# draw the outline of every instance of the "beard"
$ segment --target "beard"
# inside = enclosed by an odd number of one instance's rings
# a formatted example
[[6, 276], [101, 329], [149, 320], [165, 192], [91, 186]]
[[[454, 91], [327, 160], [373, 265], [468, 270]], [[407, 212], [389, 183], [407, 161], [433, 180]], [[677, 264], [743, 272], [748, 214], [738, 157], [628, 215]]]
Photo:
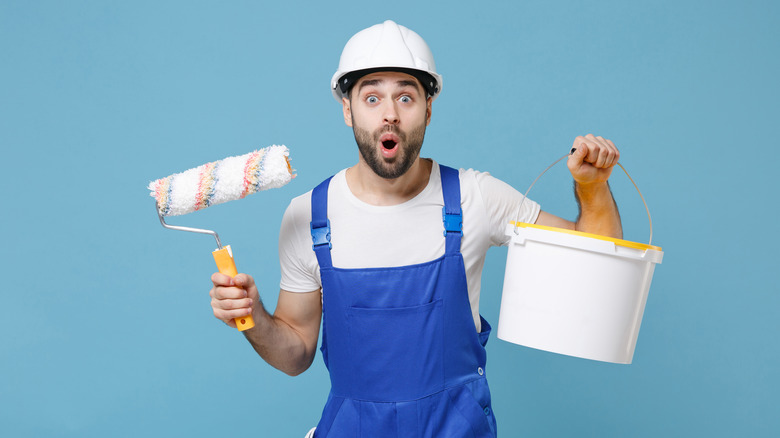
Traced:
[[[372, 133], [355, 125], [353, 118], [353, 132], [361, 154], [363, 158], [372, 170], [379, 176], [386, 179], [395, 179], [405, 174], [411, 167], [419, 155], [424, 139], [426, 128], [425, 122], [406, 133], [394, 125], [389, 125], [377, 130]], [[390, 132], [398, 136], [400, 140], [398, 153], [392, 158], [386, 158], [382, 156], [377, 147], [380, 138], [385, 132]]]

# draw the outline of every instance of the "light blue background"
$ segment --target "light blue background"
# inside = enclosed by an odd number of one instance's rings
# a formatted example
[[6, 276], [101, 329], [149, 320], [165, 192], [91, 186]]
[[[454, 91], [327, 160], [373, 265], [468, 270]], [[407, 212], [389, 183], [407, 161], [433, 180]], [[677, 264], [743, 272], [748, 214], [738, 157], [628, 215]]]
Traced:
[[[240, 335], [212, 318], [209, 302], [213, 242], [207, 237], [164, 230], [158, 223], [145, 187], [149, 180], [278, 142], [290, 146], [298, 178], [286, 187], [176, 219], [172, 223], [216, 229], [234, 248], [239, 269], [257, 276], [267, 307], [275, 308], [279, 277], [276, 247], [281, 216], [289, 200], [358, 158], [354, 141], [327, 87], [344, 43], [356, 31], [389, 18], [418, 31], [430, 44], [445, 82], [422, 153], [454, 166], [485, 169], [523, 191], [542, 169], [569, 149], [574, 136], [591, 132], [613, 139], [622, 150], [622, 161], [641, 188], [653, 212], [655, 243], [664, 247], [665, 261], [656, 269], [633, 365], [614, 365], [551, 354], [490, 339], [488, 369], [501, 436], [563, 437], [772, 436], [778, 432], [779, 346], [777, 155], [780, 90], [780, 5], [770, 1], [603, 1], [367, 2], [41, 1], [1, 0], [0, 5], [0, 142], [3, 171], [0, 339], [0, 436], [247, 436], [300, 437], [317, 422], [329, 385], [320, 356], [305, 374], [292, 379], [262, 362]], [[543, 178], [531, 194], [549, 211], [571, 218], [577, 215], [564, 165]], [[616, 173], [612, 182], [630, 240], [646, 241], [649, 232], [642, 204], [626, 177]], [[490, 252], [483, 278], [482, 314], [496, 324], [506, 249]], [[393, 232], [391, 223], [376, 232]]]

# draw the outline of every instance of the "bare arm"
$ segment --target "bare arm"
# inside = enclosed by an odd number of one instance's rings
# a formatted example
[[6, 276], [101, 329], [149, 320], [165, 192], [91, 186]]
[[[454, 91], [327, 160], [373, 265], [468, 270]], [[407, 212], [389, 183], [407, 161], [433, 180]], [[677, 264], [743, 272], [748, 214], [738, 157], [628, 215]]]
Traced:
[[584, 137], [576, 137], [573, 146], [576, 150], [569, 158], [567, 164], [575, 182], [575, 196], [577, 200], [580, 212], [576, 222], [572, 222], [542, 211], [537, 219], [536, 224], [569, 229], [618, 238], [622, 238], [622, 226], [617, 206], [614, 201], [607, 181], [614, 166], [619, 161], [619, 151], [610, 140], [588, 134]]
[[223, 274], [215, 273], [212, 277], [213, 287], [210, 293], [215, 317], [235, 328], [234, 318], [251, 314], [256, 326], [243, 332], [257, 353], [272, 366], [290, 375], [297, 375], [309, 368], [315, 356], [322, 313], [320, 290], [304, 293], [296, 293], [280, 290], [277, 306], [273, 315], [268, 313], [259, 299], [257, 288], [252, 277], [245, 274], [239, 274], [233, 279]]

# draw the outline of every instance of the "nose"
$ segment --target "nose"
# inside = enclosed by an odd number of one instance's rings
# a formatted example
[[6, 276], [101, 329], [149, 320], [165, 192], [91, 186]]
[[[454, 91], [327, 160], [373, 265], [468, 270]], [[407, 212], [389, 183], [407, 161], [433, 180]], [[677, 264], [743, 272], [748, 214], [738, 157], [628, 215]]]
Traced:
[[385, 124], [392, 124], [390, 125], [398, 124], [399, 120], [398, 112], [396, 106], [396, 102], [393, 100], [391, 100], [386, 102], [383, 109], [383, 120]]

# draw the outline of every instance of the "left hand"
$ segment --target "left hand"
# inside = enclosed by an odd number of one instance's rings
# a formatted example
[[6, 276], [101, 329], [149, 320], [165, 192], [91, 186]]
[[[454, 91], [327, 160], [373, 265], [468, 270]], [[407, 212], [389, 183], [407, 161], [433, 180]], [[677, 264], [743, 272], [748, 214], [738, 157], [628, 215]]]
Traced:
[[574, 153], [569, 156], [567, 165], [575, 181], [581, 185], [586, 185], [596, 183], [606, 182], [611, 174], [613, 168], [618, 162], [620, 154], [613, 142], [600, 136], [596, 136], [589, 134], [585, 136], [579, 136], [575, 139], [572, 147], [577, 149]]

